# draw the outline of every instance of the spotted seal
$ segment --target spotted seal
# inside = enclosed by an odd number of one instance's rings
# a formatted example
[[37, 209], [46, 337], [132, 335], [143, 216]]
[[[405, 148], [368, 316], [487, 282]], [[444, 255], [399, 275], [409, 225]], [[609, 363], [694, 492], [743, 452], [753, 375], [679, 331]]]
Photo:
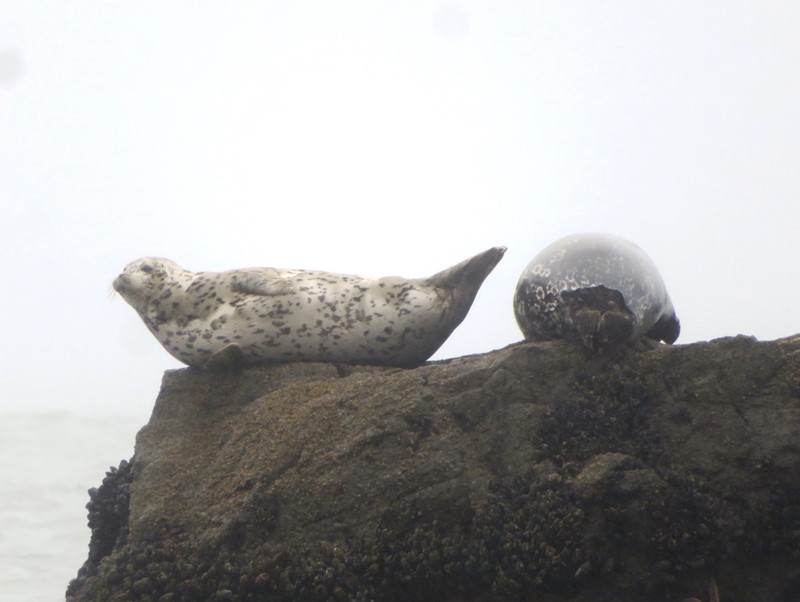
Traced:
[[527, 340], [571, 339], [577, 341], [594, 353], [617, 347], [623, 343], [653, 345], [659, 341], [671, 344], [679, 337], [680, 324], [660, 274], [651, 259], [634, 243], [612, 235], [596, 233], [581, 233], [562, 238], [544, 249], [530, 262], [521, 275], [514, 295], [514, 311], [517, 322]]
[[262, 268], [193, 273], [164, 258], [143, 258], [128, 264], [114, 282], [112, 287], [134, 308], [156, 338], [170, 354], [190, 366], [212, 368], [225, 367], [234, 363], [251, 364], [294, 361], [321, 361], [376, 364], [409, 367], [424, 363], [441, 345], [466, 316], [483, 281], [501, 259], [506, 248], [497, 246], [428, 278], [408, 279], [397, 277], [369, 278], [320, 271]]

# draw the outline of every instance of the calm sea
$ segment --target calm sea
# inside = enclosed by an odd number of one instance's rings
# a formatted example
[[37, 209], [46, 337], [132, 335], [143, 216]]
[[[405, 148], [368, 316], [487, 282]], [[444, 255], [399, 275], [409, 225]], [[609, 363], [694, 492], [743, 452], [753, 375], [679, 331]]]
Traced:
[[131, 457], [136, 433], [144, 423], [141, 417], [124, 416], [89, 418], [62, 412], [38, 413], [0, 412], [0, 554], [0, 599], [19, 602], [50, 602], [63, 600], [66, 587], [86, 558], [90, 536], [86, 518], [89, 487], [98, 487], [109, 467]]

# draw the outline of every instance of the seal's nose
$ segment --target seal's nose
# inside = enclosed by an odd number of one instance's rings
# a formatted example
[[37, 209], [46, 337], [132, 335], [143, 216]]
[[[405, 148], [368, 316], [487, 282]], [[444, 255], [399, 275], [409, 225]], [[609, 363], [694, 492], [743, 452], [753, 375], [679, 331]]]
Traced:
[[113, 289], [118, 292], [122, 292], [121, 291], [120, 289], [124, 287], [125, 279], [125, 274], [121, 274], [113, 281], [112, 285]]

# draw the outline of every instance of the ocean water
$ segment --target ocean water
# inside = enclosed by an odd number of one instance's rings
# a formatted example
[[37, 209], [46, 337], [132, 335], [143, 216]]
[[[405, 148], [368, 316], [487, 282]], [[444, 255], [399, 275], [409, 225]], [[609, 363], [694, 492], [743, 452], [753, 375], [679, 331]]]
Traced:
[[0, 553], [0, 599], [18, 602], [50, 602], [63, 600], [67, 586], [87, 557], [90, 534], [87, 523], [88, 488], [99, 486], [109, 468], [132, 456], [136, 432], [142, 427], [146, 419], [130, 416], [85, 417], [64, 412], [0, 412]]

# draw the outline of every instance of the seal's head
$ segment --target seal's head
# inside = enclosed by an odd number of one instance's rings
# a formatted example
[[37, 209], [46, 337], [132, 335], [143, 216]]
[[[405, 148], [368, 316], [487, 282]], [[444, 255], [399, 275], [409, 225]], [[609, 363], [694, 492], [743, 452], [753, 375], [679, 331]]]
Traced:
[[139, 259], [128, 264], [123, 271], [113, 282], [113, 288], [118, 293], [134, 308], [139, 309], [146, 305], [149, 300], [180, 279], [179, 276], [185, 272], [180, 266], [168, 259], [148, 257]]

